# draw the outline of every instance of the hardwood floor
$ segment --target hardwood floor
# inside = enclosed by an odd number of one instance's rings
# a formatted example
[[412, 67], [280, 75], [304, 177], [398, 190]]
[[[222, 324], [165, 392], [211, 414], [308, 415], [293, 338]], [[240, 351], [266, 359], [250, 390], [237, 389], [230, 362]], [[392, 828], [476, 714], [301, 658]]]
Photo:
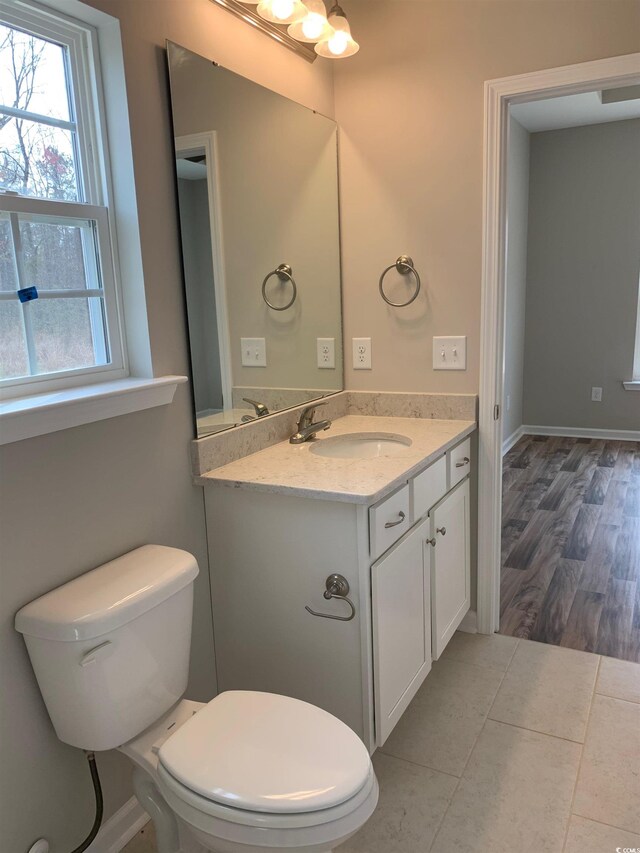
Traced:
[[536, 436], [525, 436], [503, 458], [503, 526], [502, 530], [501, 633], [633, 661], [640, 662], [640, 442], [613, 441]]

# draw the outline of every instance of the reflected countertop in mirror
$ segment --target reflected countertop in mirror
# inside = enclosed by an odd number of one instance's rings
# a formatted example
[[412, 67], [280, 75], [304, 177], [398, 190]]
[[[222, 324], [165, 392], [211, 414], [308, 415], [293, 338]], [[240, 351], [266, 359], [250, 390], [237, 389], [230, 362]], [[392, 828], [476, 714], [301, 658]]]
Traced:
[[343, 370], [338, 193], [337, 128], [334, 122], [171, 42], [167, 43], [176, 157], [176, 170], [197, 436], [201, 437], [342, 390]]

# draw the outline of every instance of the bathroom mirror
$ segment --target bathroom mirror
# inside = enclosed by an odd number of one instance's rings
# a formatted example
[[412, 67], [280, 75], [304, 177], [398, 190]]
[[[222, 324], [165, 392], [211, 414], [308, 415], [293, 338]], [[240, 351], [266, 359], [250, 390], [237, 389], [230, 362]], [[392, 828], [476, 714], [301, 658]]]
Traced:
[[201, 437], [342, 390], [343, 372], [336, 124], [332, 121], [171, 42], [167, 44], [176, 157], [176, 170], [197, 435]]

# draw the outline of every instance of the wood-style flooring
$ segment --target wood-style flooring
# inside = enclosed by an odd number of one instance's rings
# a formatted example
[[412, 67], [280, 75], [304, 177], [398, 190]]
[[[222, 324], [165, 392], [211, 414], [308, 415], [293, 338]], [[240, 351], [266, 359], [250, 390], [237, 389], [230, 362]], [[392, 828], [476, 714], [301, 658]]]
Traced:
[[640, 662], [640, 442], [611, 441], [525, 435], [506, 455], [503, 462], [503, 508], [500, 633], [633, 661]]

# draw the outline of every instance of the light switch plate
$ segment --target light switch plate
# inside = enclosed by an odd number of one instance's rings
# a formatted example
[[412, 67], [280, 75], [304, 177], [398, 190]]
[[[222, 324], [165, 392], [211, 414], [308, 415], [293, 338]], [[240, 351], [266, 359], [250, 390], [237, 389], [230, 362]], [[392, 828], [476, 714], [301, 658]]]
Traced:
[[242, 365], [246, 367], [267, 367], [266, 350], [266, 338], [241, 338], [242, 358]]
[[371, 338], [352, 338], [353, 356], [353, 369], [372, 369], [372, 347]]
[[321, 369], [335, 369], [335, 338], [317, 338], [317, 366]]
[[444, 337], [433, 337], [433, 370], [466, 370], [466, 336], [444, 336]]

